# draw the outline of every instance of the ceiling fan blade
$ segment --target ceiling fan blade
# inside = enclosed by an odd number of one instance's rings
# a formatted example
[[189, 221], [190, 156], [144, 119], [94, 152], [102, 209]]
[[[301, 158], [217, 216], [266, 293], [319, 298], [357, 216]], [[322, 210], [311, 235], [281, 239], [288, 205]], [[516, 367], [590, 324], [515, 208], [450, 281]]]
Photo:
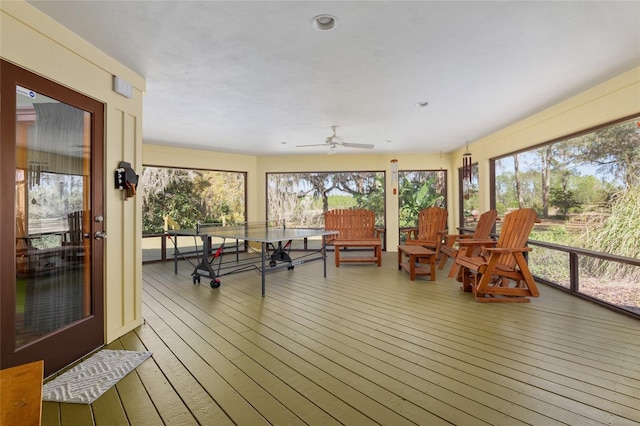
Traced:
[[354, 148], [373, 149], [375, 145], [371, 144], [353, 143], [342, 143], [341, 145], [344, 147]]
[[324, 147], [329, 146], [331, 145], [326, 143], [322, 143], [320, 144], [314, 144], [300, 145], [296, 145], [296, 147], [315, 147], [322, 146]]
[[333, 135], [326, 137], [325, 143], [321, 144], [316, 144], [298, 145], [295, 147], [315, 147], [322, 146], [329, 147], [329, 155], [333, 154], [337, 152], [337, 148], [341, 147], [348, 148], [373, 149], [374, 145], [373, 144], [351, 143], [344, 142], [342, 138], [336, 134], [337, 126], [331, 126], [332, 131]]

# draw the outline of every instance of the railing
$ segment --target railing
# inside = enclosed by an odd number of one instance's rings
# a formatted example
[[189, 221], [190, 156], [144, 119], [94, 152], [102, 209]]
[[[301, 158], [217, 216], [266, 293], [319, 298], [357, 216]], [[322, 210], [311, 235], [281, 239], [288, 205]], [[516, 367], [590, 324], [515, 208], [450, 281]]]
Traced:
[[[582, 287], [588, 291], [581, 290], [580, 280], [581, 276], [586, 281], [601, 281], [605, 279], [586, 275], [581, 273], [580, 263], [581, 259], [595, 259], [640, 268], [640, 259], [615, 255], [552, 243], [534, 240], [528, 240], [528, 245], [551, 251], [550, 255], [545, 258], [540, 256], [540, 250], [533, 250], [529, 256], [529, 266], [534, 277], [538, 281], [607, 307], [614, 310], [640, 319], [640, 282], [630, 282], [630, 287], [625, 287], [625, 282], [607, 282], [610, 288], [602, 290], [602, 285], [597, 291], [593, 291], [595, 286], [591, 283]], [[540, 273], [544, 268], [548, 270], [555, 268], [553, 277], [545, 276]], [[459, 228], [462, 233], [473, 233], [472, 229]], [[557, 259], [563, 254], [567, 256], [566, 262]], [[621, 294], [615, 294], [611, 289], [615, 286]], [[494, 233], [492, 237], [497, 239], [499, 235]], [[618, 299], [618, 303], [614, 303], [611, 299]], [[599, 294], [597, 296], [588, 293], [590, 292]]]
[[[572, 294], [592, 301], [629, 315], [640, 318], [640, 282], [625, 282], [623, 278], [618, 281], [586, 275], [581, 272], [581, 261], [588, 259], [595, 259], [605, 262], [613, 262], [620, 265], [628, 265], [635, 268], [640, 268], [640, 259], [615, 255], [551, 243], [533, 240], [529, 240], [527, 244], [547, 250], [551, 250], [554, 254], [550, 258], [557, 258], [559, 253], [564, 253], [568, 256], [567, 264], [551, 264], [551, 266], [566, 269], [566, 279], [562, 281], [543, 276], [536, 272], [542, 269], [535, 258], [537, 250], [531, 251], [530, 267], [536, 280], [568, 292]], [[586, 281], [595, 281], [595, 283], [585, 283], [582, 287], [585, 291], [581, 290], [581, 277]], [[613, 294], [614, 286], [619, 294]], [[614, 303], [611, 299], [618, 299], [618, 303]], [[548, 270], [549, 265], [544, 262], [539, 263], [545, 263]]]
[[[149, 263], [173, 260], [173, 252], [170, 257], [168, 257], [167, 246], [167, 235], [164, 233], [156, 233], [152, 234], [142, 234], [143, 242], [143, 263]], [[152, 238], [157, 239], [160, 244], [151, 244], [147, 242]]]

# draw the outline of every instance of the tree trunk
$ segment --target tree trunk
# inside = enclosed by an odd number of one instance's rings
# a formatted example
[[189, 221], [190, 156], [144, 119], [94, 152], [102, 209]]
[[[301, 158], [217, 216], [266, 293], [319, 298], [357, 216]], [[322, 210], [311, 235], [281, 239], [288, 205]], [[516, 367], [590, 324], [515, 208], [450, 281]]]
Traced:
[[544, 218], [548, 218], [549, 214], [549, 201], [551, 182], [551, 169], [552, 147], [551, 145], [548, 145], [542, 149], [541, 155], [542, 159], [542, 171], [541, 175], [542, 179], [542, 213]]
[[514, 158], [514, 175], [516, 188], [516, 192], [518, 203], [519, 208], [523, 208], [524, 207], [524, 203], [522, 197], [522, 192], [520, 180], [519, 169], [519, 155], [515, 153]]

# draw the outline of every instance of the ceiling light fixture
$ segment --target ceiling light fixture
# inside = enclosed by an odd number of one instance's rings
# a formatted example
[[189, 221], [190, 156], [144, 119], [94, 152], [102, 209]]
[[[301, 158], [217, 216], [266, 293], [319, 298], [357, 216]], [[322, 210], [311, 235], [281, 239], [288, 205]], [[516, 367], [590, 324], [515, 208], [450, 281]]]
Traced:
[[337, 18], [331, 15], [326, 14], [322, 14], [314, 17], [312, 21], [312, 25], [316, 30], [321, 31], [329, 31], [333, 29], [337, 24]]
[[429, 105], [429, 102], [425, 101], [421, 101], [414, 104], [418, 107], [425, 107]]

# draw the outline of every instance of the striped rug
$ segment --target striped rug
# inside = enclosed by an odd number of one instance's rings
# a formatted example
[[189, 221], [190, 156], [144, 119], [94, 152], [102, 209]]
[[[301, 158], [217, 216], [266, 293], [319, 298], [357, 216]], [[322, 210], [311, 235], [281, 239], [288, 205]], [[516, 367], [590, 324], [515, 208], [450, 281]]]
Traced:
[[89, 404], [93, 402], [125, 376], [153, 354], [149, 352], [143, 352], [120, 350], [101, 350], [86, 360], [52, 380], [43, 385], [43, 401], [49, 401], [69, 403]]

